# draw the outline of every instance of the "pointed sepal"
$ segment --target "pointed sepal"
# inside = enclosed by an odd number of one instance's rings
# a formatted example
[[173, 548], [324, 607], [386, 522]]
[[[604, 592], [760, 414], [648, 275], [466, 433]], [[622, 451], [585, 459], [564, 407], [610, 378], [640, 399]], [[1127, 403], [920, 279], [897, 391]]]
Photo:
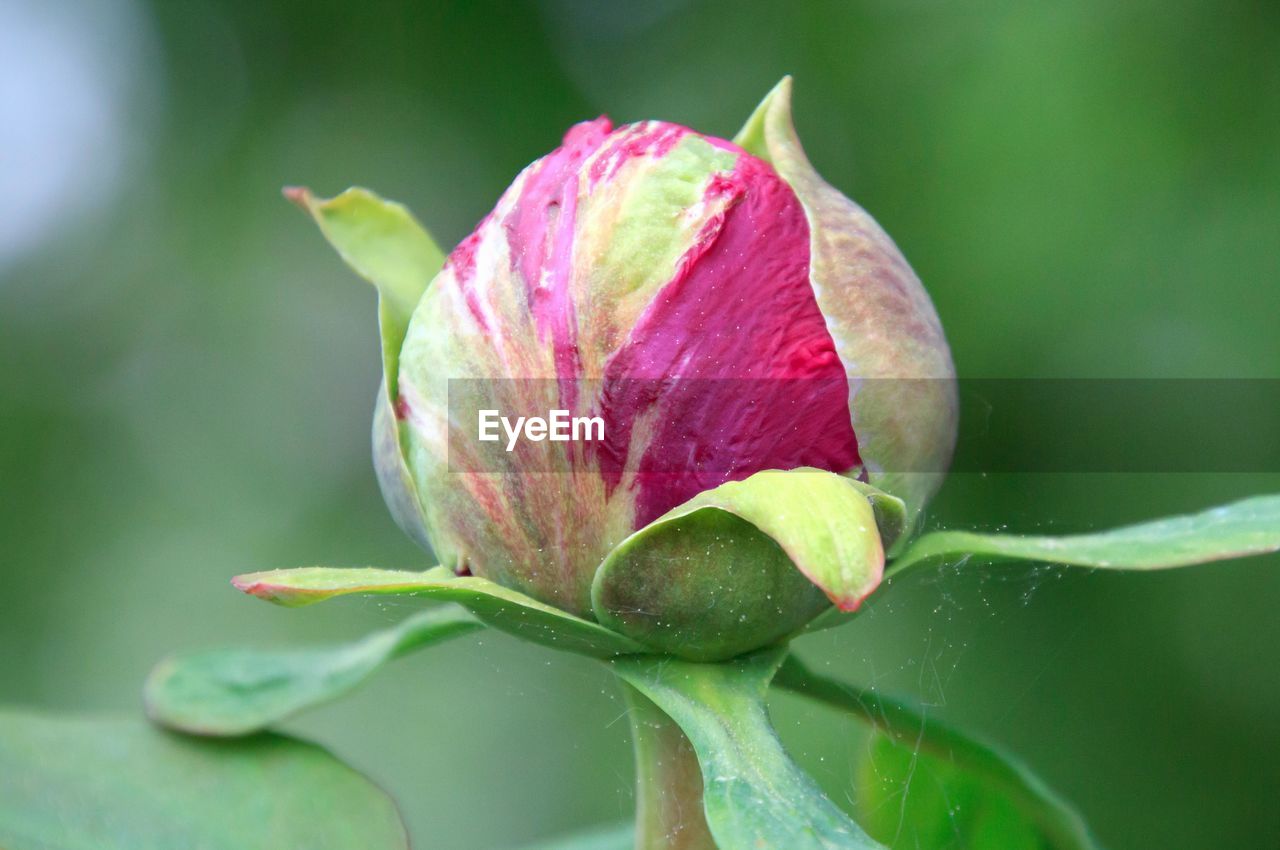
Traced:
[[733, 141], [770, 163], [800, 198], [810, 225], [811, 255], [810, 277], [816, 297], [850, 380], [850, 414], [870, 483], [905, 500], [912, 521], [940, 483], [954, 447], [958, 407], [954, 368], [941, 325], [927, 292], [891, 238], [866, 211], [822, 179], [809, 162], [793, 125], [791, 107], [792, 80], [785, 76], [765, 98]]
[[428, 548], [426, 523], [415, 483], [404, 458], [399, 424], [396, 414], [400, 355], [411, 318], [425, 290], [444, 264], [445, 255], [405, 206], [383, 199], [367, 189], [353, 187], [330, 199], [319, 199], [304, 187], [286, 187], [283, 194], [312, 217], [327, 240], [351, 268], [378, 290], [383, 377], [375, 406], [373, 445], [375, 469], [383, 495], [398, 525], [421, 546]]

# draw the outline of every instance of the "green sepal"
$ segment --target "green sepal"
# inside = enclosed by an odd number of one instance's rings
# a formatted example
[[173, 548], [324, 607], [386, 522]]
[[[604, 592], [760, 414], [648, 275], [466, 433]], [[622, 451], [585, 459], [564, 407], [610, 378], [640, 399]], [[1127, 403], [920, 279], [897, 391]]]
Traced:
[[904, 499], [910, 523], [915, 524], [925, 503], [941, 483], [955, 442], [958, 405], [954, 368], [939, 319], [924, 287], [892, 240], [867, 212], [825, 181], [809, 162], [792, 121], [792, 78], [784, 77], [765, 97], [733, 140], [747, 151], [770, 163], [803, 205], [810, 229], [810, 278], [838, 356], [851, 375], [850, 413], [869, 482]]
[[330, 244], [354, 271], [377, 288], [383, 374], [375, 408], [373, 435], [375, 466], [382, 491], [398, 525], [422, 546], [428, 547], [425, 520], [413, 478], [404, 460], [399, 425], [395, 416], [399, 358], [412, 314], [429, 284], [444, 265], [445, 255], [404, 205], [384, 200], [369, 190], [353, 187], [330, 199], [318, 199], [307, 188], [287, 187], [283, 194], [311, 215]]
[[378, 290], [384, 370], [393, 399], [396, 364], [412, 314], [428, 285], [443, 266], [446, 256], [404, 205], [383, 199], [367, 189], [353, 187], [330, 199], [316, 198], [307, 188], [289, 187], [284, 190], [286, 197], [312, 216], [326, 239], [353, 270]]
[[142, 720], [45, 716], [2, 710], [0, 714], [0, 846], [9, 850], [283, 850], [408, 850], [408, 838], [392, 800], [380, 789], [316, 744], [269, 733], [227, 742], [181, 736], [149, 726]]
[[786, 655], [786, 648], [770, 648], [718, 664], [703, 664], [652, 656], [614, 659], [610, 664], [615, 673], [669, 715], [679, 725], [692, 744], [703, 772], [705, 820], [720, 848], [786, 848], [790, 850], [865, 850], [882, 847], [820, 791], [816, 783], [790, 760], [769, 721], [765, 701], [768, 685]]
[[467, 610], [452, 606], [417, 613], [398, 624], [347, 644], [283, 650], [225, 649], [175, 654], [161, 661], [150, 674], [144, 687], [144, 703], [149, 717], [157, 723], [188, 733], [216, 736], [239, 736], [256, 732], [352, 690], [387, 663], [412, 650], [484, 628], [483, 624]]
[[1097, 533], [1057, 536], [1026, 536], [938, 530], [915, 539], [889, 567], [889, 576], [923, 565], [953, 562], [972, 557], [993, 561], [1017, 560], [1115, 570], [1154, 570], [1172, 568], [1280, 551], [1280, 495], [1262, 495], [1209, 509], [1199, 513], [1165, 518]]
[[874, 508], [858, 482], [821, 470], [804, 468], [790, 471], [767, 471], [703, 492], [628, 537], [604, 558], [592, 586], [592, 607], [600, 623], [637, 640], [653, 650], [700, 661], [728, 658], [781, 640], [800, 630], [832, 602], [850, 611], [880, 582], [884, 559]]
[[600, 658], [643, 651], [642, 647], [627, 637], [479, 577], [454, 575], [448, 568], [438, 567], [421, 572], [366, 568], [340, 568], [308, 567], [246, 574], [233, 579], [233, 584], [243, 592], [286, 607], [298, 607], [345, 595], [407, 595], [459, 603], [488, 625], [527, 640], [554, 648]]
[[786, 659], [774, 681], [777, 686], [862, 718], [873, 727], [873, 739], [858, 776], [858, 807], [871, 834], [896, 848], [986, 847], [1067, 850], [1097, 850], [1098, 846], [1078, 812], [1017, 760], [903, 702], [817, 675], [793, 656]]

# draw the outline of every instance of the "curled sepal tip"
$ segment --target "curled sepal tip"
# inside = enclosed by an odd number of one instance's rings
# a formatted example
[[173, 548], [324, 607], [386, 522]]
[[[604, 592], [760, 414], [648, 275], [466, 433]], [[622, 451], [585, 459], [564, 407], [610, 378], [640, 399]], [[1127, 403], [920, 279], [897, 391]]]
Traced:
[[387, 341], [398, 352], [411, 315], [427, 286], [443, 265], [445, 256], [429, 234], [404, 205], [381, 198], [370, 190], [355, 186], [330, 199], [318, 198], [308, 188], [290, 186], [283, 189], [284, 196], [312, 216], [326, 239], [355, 272], [376, 287], [385, 307], [384, 315], [392, 320]]

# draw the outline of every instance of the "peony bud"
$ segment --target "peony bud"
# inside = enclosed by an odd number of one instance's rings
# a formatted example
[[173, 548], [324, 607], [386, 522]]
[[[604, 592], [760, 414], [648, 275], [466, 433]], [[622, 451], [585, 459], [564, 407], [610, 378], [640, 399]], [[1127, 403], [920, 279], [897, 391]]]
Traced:
[[851, 612], [882, 578], [886, 550], [909, 526], [940, 480], [955, 439], [956, 405], [949, 352], [929, 298], [893, 243], [865, 212], [820, 179], [806, 160], [790, 121], [790, 80], [782, 80], [732, 143], [660, 121], [613, 128], [606, 117], [572, 127], [561, 146], [524, 170], [481, 224], [446, 259], [406, 209], [359, 188], [322, 201], [303, 189], [287, 189], [354, 269], [378, 287], [384, 375], [374, 420], [375, 469], [392, 514], [406, 532], [459, 574], [471, 573], [606, 626], [651, 649], [698, 659], [724, 658], [791, 636], [831, 604]]
[[[623, 539], [704, 491], [757, 472], [810, 467], [866, 480], [900, 496], [916, 511], [932, 491], [954, 440], [955, 401], [949, 381], [953, 371], [942, 331], [926, 293], [892, 242], [867, 214], [820, 179], [808, 164], [791, 127], [788, 79], [758, 109], [735, 143], [655, 120], [613, 128], [606, 117], [571, 127], [560, 147], [525, 169], [474, 232], [457, 246], [416, 306], [391, 380], [394, 402], [376, 440], [385, 493], [404, 525], [408, 486], [415, 486], [422, 527], [442, 563], [502, 583], [579, 615], [592, 616], [591, 585], [600, 563]], [[487, 409], [517, 418], [560, 410], [601, 421], [604, 433], [599, 441], [508, 443], [506, 454], [477, 455], [474, 413]], [[836, 599], [848, 609], [859, 597]]]

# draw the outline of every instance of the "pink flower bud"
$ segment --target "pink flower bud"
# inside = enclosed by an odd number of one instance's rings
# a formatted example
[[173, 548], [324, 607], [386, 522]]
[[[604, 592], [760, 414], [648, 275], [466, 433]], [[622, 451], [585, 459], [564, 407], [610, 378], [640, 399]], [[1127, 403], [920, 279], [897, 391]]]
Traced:
[[[578, 614], [591, 615], [591, 579], [604, 557], [626, 536], [701, 492], [762, 470], [811, 467], [870, 480], [921, 506], [952, 448], [955, 401], [947, 382], [879, 379], [950, 379], [953, 367], [929, 298], [897, 249], [866, 213], [816, 177], [793, 136], [784, 80], [744, 130], [738, 144], [656, 120], [613, 128], [607, 117], [573, 126], [561, 146], [525, 169], [472, 234], [455, 248], [415, 309], [394, 378], [400, 441], [382, 439], [380, 452], [402, 451], [422, 512], [425, 532], [442, 563], [486, 577]], [[553, 440], [554, 423], [481, 445], [475, 415], [485, 409], [510, 419], [548, 416], [554, 410], [602, 423], [600, 439]], [[385, 476], [391, 499], [405, 513], [398, 477]]]

